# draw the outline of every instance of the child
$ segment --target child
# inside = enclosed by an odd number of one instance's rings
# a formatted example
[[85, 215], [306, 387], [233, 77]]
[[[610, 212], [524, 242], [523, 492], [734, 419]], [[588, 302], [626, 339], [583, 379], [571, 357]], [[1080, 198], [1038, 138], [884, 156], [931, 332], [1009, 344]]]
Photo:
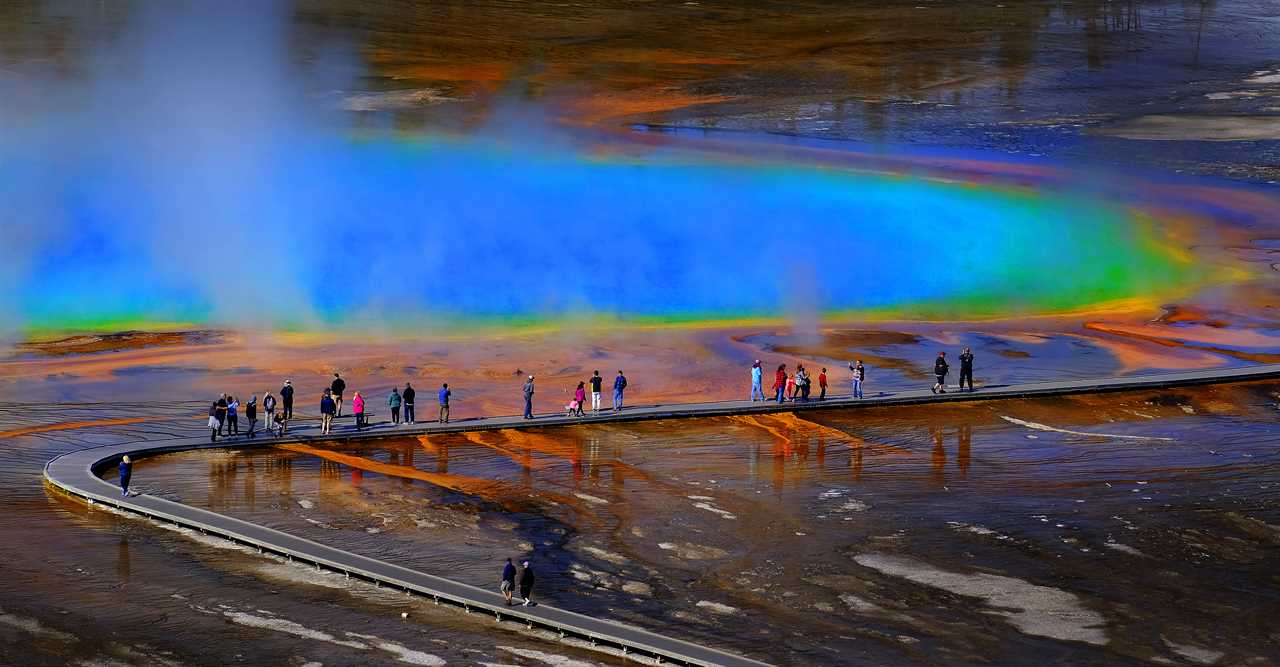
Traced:
[[285, 412], [283, 410], [274, 414], [274, 422], [276, 430], [276, 437], [281, 437], [286, 433], [287, 420], [285, 416]]

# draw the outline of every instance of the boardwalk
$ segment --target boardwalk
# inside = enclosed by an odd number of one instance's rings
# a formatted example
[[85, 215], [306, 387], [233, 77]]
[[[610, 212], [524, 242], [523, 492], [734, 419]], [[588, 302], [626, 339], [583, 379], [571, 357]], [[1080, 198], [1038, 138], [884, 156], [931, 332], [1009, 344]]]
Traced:
[[459, 606], [468, 612], [491, 614], [498, 620], [535, 626], [664, 661], [696, 665], [760, 665], [764, 663], [633, 627], [544, 605], [533, 607], [508, 608], [496, 593], [338, 549], [241, 520], [147, 495], [121, 497], [117, 487], [99, 478], [96, 473], [117, 463], [125, 453], [134, 457], [194, 449], [261, 446], [284, 443], [368, 439], [421, 434], [554, 426], [829, 409], [855, 409], [901, 405], [947, 404], [952, 402], [1042, 397], [1114, 391], [1154, 389], [1204, 384], [1280, 379], [1280, 364], [1210, 371], [1195, 371], [1145, 376], [984, 387], [978, 392], [935, 395], [926, 390], [877, 395], [861, 400], [834, 397], [822, 402], [775, 404], [738, 401], [642, 406], [580, 418], [550, 415], [533, 420], [507, 416], [461, 420], [445, 425], [432, 423], [398, 427], [383, 423], [360, 431], [341, 428], [330, 436], [321, 436], [317, 425], [299, 426], [285, 438], [209, 443], [207, 432], [193, 424], [191, 436], [117, 444], [68, 453], [47, 463], [44, 476], [52, 486], [83, 499], [181, 525], [306, 563]]

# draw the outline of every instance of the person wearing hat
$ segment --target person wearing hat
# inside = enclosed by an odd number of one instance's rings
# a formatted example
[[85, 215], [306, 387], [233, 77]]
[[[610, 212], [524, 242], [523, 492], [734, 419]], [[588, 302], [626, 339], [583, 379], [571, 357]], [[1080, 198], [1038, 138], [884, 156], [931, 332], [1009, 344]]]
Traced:
[[535, 576], [528, 560], [522, 562], [522, 567], [519, 580], [520, 590], [520, 595], [523, 600], [523, 606], [537, 605], [530, 598], [531, 593], [535, 580]]
[[282, 413], [285, 420], [292, 419], [292, 413], [294, 393], [294, 388], [292, 387], [291, 380], [287, 379], [280, 391], [282, 407]]
[[753, 364], [751, 370], [751, 401], [754, 402], [758, 399], [763, 402], [765, 399], [762, 389], [762, 366], [761, 361], [757, 359]]
[[535, 392], [534, 381], [534, 375], [530, 374], [526, 382], [523, 387], [524, 407], [524, 419], [533, 419], [532, 399]]

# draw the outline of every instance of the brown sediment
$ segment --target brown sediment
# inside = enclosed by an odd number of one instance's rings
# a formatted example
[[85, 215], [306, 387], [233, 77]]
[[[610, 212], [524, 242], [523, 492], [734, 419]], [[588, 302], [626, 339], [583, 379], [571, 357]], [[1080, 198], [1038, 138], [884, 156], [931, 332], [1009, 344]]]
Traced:
[[212, 344], [222, 342], [226, 334], [219, 331], [197, 330], [166, 332], [127, 331], [114, 333], [77, 335], [59, 339], [39, 341], [28, 341], [17, 344], [15, 348], [20, 352], [44, 356], [60, 356], [140, 349], [151, 347]]
[[[1130, 339], [1134, 339], [1162, 346], [1207, 352], [1260, 363], [1280, 363], [1280, 353], [1240, 351], [1220, 346], [1224, 345], [1237, 345], [1245, 347], [1280, 347], [1280, 338], [1253, 331], [1190, 325], [1173, 328], [1094, 322], [1084, 322], [1084, 328]], [[1185, 341], [1190, 341], [1203, 344], [1192, 344]]]
[[140, 423], [154, 418], [152, 417], [132, 417], [130, 418], [118, 418], [88, 421], [68, 422], [33, 426], [5, 431], [0, 431], [0, 439], [10, 438], [39, 433], [103, 426], [122, 425]]
[[522, 467], [533, 469], [539, 469], [548, 466], [547, 462], [533, 458], [531, 450], [520, 451], [499, 443], [489, 442], [489, 433], [465, 431], [459, 434], [467, 441], [503, 454]]

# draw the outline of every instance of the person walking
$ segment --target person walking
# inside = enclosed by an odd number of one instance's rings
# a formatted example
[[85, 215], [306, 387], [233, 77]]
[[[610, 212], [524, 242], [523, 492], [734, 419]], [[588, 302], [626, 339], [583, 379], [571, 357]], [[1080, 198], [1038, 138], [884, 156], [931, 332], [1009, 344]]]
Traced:
[[346, 384], [339, 374], [335, 372], [334, 379], [331, 383], [330, 389], [335, 406], [335, 416], [341, 416], [342, 412], [343, 395], [346, 388]]
[[406, 382], [405, 388], [402, 395], [404, 414], [404, 421], [408, 424], [415, 424], [414, 403], [416, 392], [410, 383]]
[[751, 368], [751, 402], [754, 402], [758, 399], [763, 402], [765, 399], [762, 389], [762, 366], [761, 361], [756, 359]]
[[534, 375], [529, 375], [526, 382], [523, 387], [524, 409], [524, 419], [534, 419], [532, 404], [533, 397], [535, 392]]
[[780, 364], [777, 369], [775, 375], [775, 381], [772, 387], [775, 397], [776, 402], [780, 404], [785, 401], [785, 390], [788, 380], [788, 376], [785, 364]]
[[211, 436], [210, 441], [215, 442], [220, 432], [221, 424], [218, 417], [219, 411], [218, 401], [214, 400], [210, 405], [207, 426], [211, 431]]
[[946, 377], [949, 371], [949, 366], [945, 358], [945, 352], [939, 352], [938, 356], [935, 361], [934, 372], [937, 381], [932, 389], [933, 393], [946, 393]]
[[505, 600], [506, 606], [512, 606], [512, 599], [514, 590], [517, 571], [513, 563], [511, 558], [507, 558], [501, 575], [500, 590]]
[[275, 421], [276, 405], [276, 399], [269, 391], [265, 393], [262, 406], [264, 413], [264, 423], [267, 430], [271, 430]]
[[248, 424], [248, 429], [247, 436], [251, 439], [256, 438], [255, 433], [258, 416], [258, 409], [256, 393], [251, 398], [245, 409], [245, 413]]
[[623, 410], [624, 393], [629, 383], [622, 370], [618, 370], [613, 387], [613, 410], [616, 412]]
[[400, 411], [402, 400], [401, 396], [397, 389], [394, 386], [388, 398], [388, 403], [392, 417], [393, 425], [399, 425], [400, 421]]
[[227, 435], [239, 435], [238, 425], [238, 421], [240, 402], [233, 396], [229, 396], [227, 404]]
[[124, 455], [119, 464], [119, 482], [121, 489], [121, 495], [125, 497], [129, 496], [128, 488], [130, 483], [131, 477], [132, 463], [129, 455]]
[[852, 394], [854, 398], [863, 399], [863, 384], [865, 380], [865, 368], [861, 359], [857, 359], [856, 363], [848, 365], [851, 373]]
[[959, 383], [960, 391], [964, 391], [965, 384], [967, 379], [969, 392], [973, 392], [973, 365], [974, 355], [969, 347], [965, 347], [959, 356], [960, 364]]
[[443, 383], [438, 395], [439, 410], [438, 423], [446, 424], [449, 422], [450, 412], [450, 405], [451, 391], [447, 383]]
[[580, 381], [575, 390], [574, 397], [574, 401], [576, 404], [576, 416], [583, 417], [584, 415], [584, 405], [586, 401], [586, 394], [585, 383]]
[[352, 410], [354, 414], [354, 421], [358, 431], [365, 425], [365, 402], [359, 391], [355, 391], [352, 401]]
[[825, 401], [828, 388], [828, 384], [827, 369], [823, 366], [818, 377], [818, 381], [820, 392], [818, 399], [820, 401]]
[[799, 365], [797, 372], [797, 392], [801, 401], [808, 402], [810, 394], [811, 380], [808, 373], [802, 365]]
[[522, 569], [519, 580], [520, 590], [520, 595], [523, 600], [523, 606], [537, 605], [531, 601], [531, 594], [535, 580], [534, 572], [528, 560], [522, 562]]
[[602, 384], [603, 380], [598, 370], [595, 370], [590, 380], [591, 392], [592, 410], [593, 414], [598, 414], [600, 409], [602, 388]]
[[293, 418], [293, 413], [294, 389], [290, 380], [287, 379], [282, 387], [280, 391], [283, 414], [286, 421]]
[[216, 415], [218, 422], [218, 435], [222, 436], [226, 424], [228, 404], [226, 394], [221, 394], [219, 399], [216, 402], [217, 409], [216, 411]]
[[322, 435], [331, 433], [331, 427], [335, 412], [335, 403], [331, 395], [331, 390], [326, 388], [323, 394], [320, 402], [321, 422]]

